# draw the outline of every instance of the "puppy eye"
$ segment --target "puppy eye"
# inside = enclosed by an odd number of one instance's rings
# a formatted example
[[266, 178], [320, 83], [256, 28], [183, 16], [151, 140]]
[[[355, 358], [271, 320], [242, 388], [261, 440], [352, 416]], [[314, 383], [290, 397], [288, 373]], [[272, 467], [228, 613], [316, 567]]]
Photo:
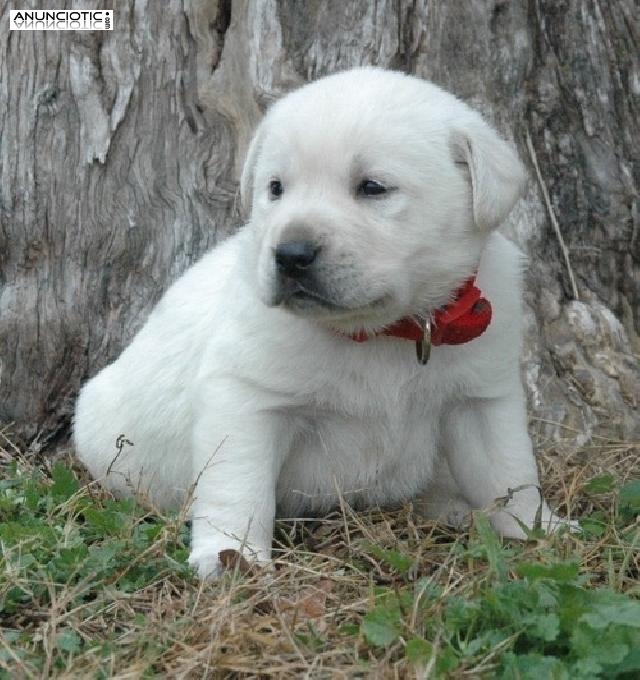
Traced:
[[364, 196], [377, 196], [383, 194], [387, 192], [387, 188], [381, 183], [371, 179], [363, 179], [357, 188], [357, 194]]
[[282, 184], [280, 180], [274, 179], [269, 182], [269, 192], [271, 200], [275, 200], [279, 199], [282, 195], [284, 191]]

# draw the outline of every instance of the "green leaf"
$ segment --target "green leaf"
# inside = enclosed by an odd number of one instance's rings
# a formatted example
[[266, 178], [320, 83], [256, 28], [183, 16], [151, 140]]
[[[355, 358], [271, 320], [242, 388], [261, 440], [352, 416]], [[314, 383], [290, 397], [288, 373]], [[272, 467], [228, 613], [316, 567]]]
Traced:
[[630, 651], [630, 647], [625, 641], [620, 639], [617, 631], [608, 630], [604, 635], [599, 631], [582, 626], [577, 626], [573, 632], [571, 639], [572, 650], [581, 663], [591, 668], [602, 667], [608, 665], [617, 664], [623, 661]]
[[464, 657], [472, 657], [484, 650], [489, 651], [493, 649], [508, 637], [508, 633], [491, 627], [489, 630], [482, 632], [476, 637], [467, 642], [463, 639], [457, 640], [457, 646]]
[[415, 582], [414, 591], [414, 598], [420, 598], [423, 603], [429, 600], [438, 600], [442, 597], [443, 589], [442, 585], [433, 581], [431, 577], [422, 577]]
[[73, 629], [64, 629], [59, 632], [56, 638], [56, 644], [59, 650], [73, 653], [79, 651], [81, 647], [81, 638]]
[[408, 641], [405, 648], [405, 654], [410, 663], [415, 664], [426, 664], [432, 657], [434, 653], [433, 646], [431, 643], [426, 640], [419, 638], [415, 638]]
[[486, 551], [486, 556], [492, 572], [501, 580], [505, 579], [507, 574], [507, 568], [503, 557], [502, 546], [498, 537], [485, 514], [479, 512], [473, 512], [473, 521], [480, 540]]
[[458, 658], [450, 647], [446, 647], [440, 650], [439, 650], [436, 661], [436, 672], [435, 677], [440, 677], [456, 669], [460, 663]]
[[596, 604], [589, 613], [586, 613], [580, 617], [579, 621], [587, 623], [591, 627], [597, 629], [602, 629], [612, 624], [628, 626], [636, 628], [640, 628], [640, 602], [638, 601], [624, 598], [624, 601], [608, 604]]
[[480, 601], [476, 600], [469, 600], [456, 595], [451, 595], [446, 603], [445, 615], [445, 626], [452, 632], [456, 632], [468, 626], [471, 626], [482, 614], [482, 605]]
[[387, 647], [397, 639], [401, 631], [401, 624], [399, 608], [378, 606], [364, 616], [361, 626], [361, 630], [368, 642], [375, 646], [383, 647]]
[[631, 519], [636, 517], [640, 512], [640, 479], [630, 481], [622, 486], [619, 493], [619, 504], [620, 514], [624, 517]]
[[529, 619], [524, 622], [528, 624], [528, 631], [530, 635], [537, 637], [547, 642], [556, 640], [560, 631], [560, 624], [558, 615], [554, 613], [534, 613]]
[[60, 569], [67, 571], [71, 571], [73, 570], [83, 563], [88, 554], [88, 548], [83, 543], [72, 547], [59, 549], [59, 554], [56, 560], [56, 566]]
[[381, 561], [394, 569], [401, 574], [407, 573], [414, 563], [412, 558], [398, 551], [385, 549], [374, 544], [369, 543], [364, 546], [366, 550], [372, 554]]
[[503, 673], [499, 676], [505, 680], [568, 680], [572, 677], [569, 673], [565, 665], [558, 659], [553, 657], [536, 654], [531, 654], [517, 655], [512, 652], [508, 652], [504, 655], [503, 662]]
[[516, 566], [516, 573], [520, 576], [527, 578], [530, 581], [535, 581], [541, 579], [550, 579], [559, 582], [573, 582], [579, 577], [579, 562], [571, 561], [569, 562], [563, 562], [547, 565], [539, 563], [521, 563]]
[[88, 508], [84, 510], [83, 515], [88, 524], [100, 534], [104, 534], [113, 536], [117, 536], [121, 534], [126, 523], [126, 517], [114, 510], [102, 509]]
[[114, 540], [113, 539], [106, 542], [92, 545], [89, 549], [90, 561], [90, 567], [98, 571], [105, 571], [121, 565], [120, 562], [121, 555], [125, 545], [124, 541]]
[[616, 482], [612, 474], [604, 474], [593, 478], [584, 485], [584, 490], [592, 494], [600, 494], [610, 492], [615, 488]]
[[79, 487], [79, 483], [72, 471], [60, 462], [56, 462], [53, 467], [51, 475], [54, 483], [51, 488], [51, 492], [57, 501], [63, 501], [68, 499], [78, 491]]
[[11, 643], [17, 642], [20, 638], [21, 634], [21, 630], [6, 628], [2, 630], [2, 635], [5, 641]]
[[615, 670], [619, 673], [629, 673], [632, 671], [640, 671], [640, 646], [636, 646], [616, 667]]
[[603, 535], [607, 531], [608, 522], [595, 516], [580, 518], [580, 529], [586, 538], [591, 537], [597, 538]]

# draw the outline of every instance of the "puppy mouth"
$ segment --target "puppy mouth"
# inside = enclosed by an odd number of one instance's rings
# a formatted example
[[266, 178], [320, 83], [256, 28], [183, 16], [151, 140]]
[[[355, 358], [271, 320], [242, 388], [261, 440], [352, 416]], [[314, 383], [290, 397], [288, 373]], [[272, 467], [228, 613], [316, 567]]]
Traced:
[[295, 309], [303, 309], [309, 306], [318, 307], [331, 311], [346, 311], [346, 308], [326, 298], [315, 292], [302, 289], [293, 293], [283, 302], [283, 306]]
[[374, 310], [378, 310], [385, 305], [389, 296], [385, 295], [362, 304], [344, 304], [330, 298], [327, 294], [306, 286], [299, 281], [290, 281], [285, 285], [279, 285], [273, 300], [273, 306], [280, 306], [292, 312], [301, 314], [310, 313], [329, 313], [330, 317], [360, 316]]
[[294, 311], [303, 311], [310, 308], [321, 308], [326, 310], [335, 312], [348, 311], [349, 308], [336, 302], [318, 291], [305, 286], [300, 281], [287, 281], [279, 285], [273, 301], [274, 306], [281, 306]]

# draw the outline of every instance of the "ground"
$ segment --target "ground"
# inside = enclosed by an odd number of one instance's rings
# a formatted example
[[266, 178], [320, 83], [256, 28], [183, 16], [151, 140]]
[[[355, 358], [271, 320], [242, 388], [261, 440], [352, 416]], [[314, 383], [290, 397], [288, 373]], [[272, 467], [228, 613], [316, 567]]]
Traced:
[[602, 439], [568, 459], [549, 446], [539, 454], [545, 494], [561, 512], [581, 520], [582, 532], [549, 537], [534, 531], [527, 542], [501, 541], [480, 512], [474, 515], [467, 528], [454, 530], [421, 519], [408, 504], [398, 510], [355, 513], [347, 508], [315, 521], [286, 521], [278, 524], [274, 570], [252, 568], [232, 550], [223, 556], [228, 571], [220, 581], [200, 583], [186, 564], [189, 531], [182, 514], [167, 516], [132, 501], [116, 501], [81, 474], [70, 455], [59, 460], [27, 458], [12, 445], [6, 430], [0, 432], [0, 678], [222, 677], [335, 678], [345, 677], [632, 678], [640, 675], [640, 587], [638, 583], [640, 524], [639, 444]]

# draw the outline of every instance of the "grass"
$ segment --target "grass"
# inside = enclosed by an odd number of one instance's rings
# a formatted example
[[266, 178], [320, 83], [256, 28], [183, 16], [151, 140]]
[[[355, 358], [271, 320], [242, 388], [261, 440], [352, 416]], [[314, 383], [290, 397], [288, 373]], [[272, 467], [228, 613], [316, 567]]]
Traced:
[[636, 445], [604, 442], [567, 460], [549, 450], [541, 457], [546, 494], [561, 510], [581, 519], [582, 533], [545, 537], [534, 532], [528, 542], [502, 542], [481, 513], [475, 514], [467, 529], [454, 531], [419, 518], [408, 505], [394, 512], [340, 513], [312, 521], [289, 521], [278, 523], [275, 570], [252, 569], [236, 553], [225, 555], [228, 571], [218, 583], [199, 583], [185, 561], [188, 554], [188, 530], [180, 516], [163, 516], [131, 501], [116, 501], [93, 483], [84, 483], [72, 461], [29, 461], [6, 442], [0, 453], [0, 678], [288, 677], [338, 678], [342, 677], [553, 678], [631, 678], [640, 676], [639, 542], [640, 480], [636, 479], [640, 451]]

